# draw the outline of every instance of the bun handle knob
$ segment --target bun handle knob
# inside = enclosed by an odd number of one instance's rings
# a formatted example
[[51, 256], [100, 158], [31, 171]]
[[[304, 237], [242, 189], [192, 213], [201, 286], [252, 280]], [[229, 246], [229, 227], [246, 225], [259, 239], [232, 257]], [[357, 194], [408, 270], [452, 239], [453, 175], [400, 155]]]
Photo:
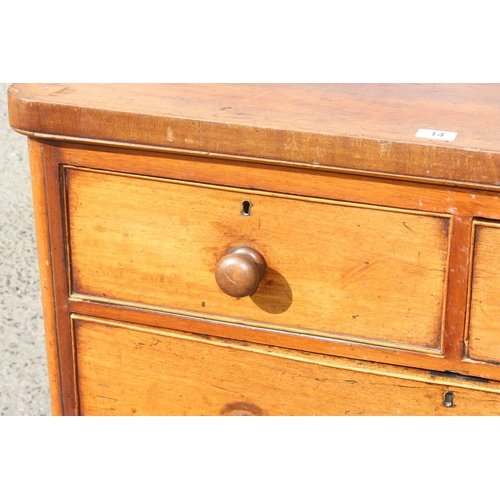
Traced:
[[261, 254], [253, 248], [248, 246], [238, 246], [230, 250], [225, 256], [221, 258], [216, 267], [215, 274], [215, 278], [218, 285], [223, 292], [230, 296], [239, 298], [252, 295], [257, 289], [261, 279], [265, 275], [266, 265], [265, 260]]

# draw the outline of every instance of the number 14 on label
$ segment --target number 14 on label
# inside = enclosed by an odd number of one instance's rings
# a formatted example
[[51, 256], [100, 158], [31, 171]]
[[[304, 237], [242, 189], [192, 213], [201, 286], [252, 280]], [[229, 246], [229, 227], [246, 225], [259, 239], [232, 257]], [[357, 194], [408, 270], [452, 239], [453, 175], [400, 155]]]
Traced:
[[452, 132], [435, 130], [425, 129], [419, 129], [415, 136], [416, 137], [422, 138], [435, 139], [447, 141], [453, 141], [456, 137], [458, 133]]

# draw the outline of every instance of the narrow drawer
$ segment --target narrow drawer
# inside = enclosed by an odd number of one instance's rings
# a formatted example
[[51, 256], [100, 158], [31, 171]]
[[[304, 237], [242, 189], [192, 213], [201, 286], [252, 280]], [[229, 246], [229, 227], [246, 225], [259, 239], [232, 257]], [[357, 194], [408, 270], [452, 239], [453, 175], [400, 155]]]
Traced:
[[[339, 203], [322, 199], [304, 198], [190, 183], [68, 168], [66, 172], [69, 243], [73, 295], [92, 296], [95, 300], [114, 301], [260, 327], [418, 350], [438, 351], [441, 345], [450, 219], [446, 216], [386, 209], [374, 206]], [[215, 266], [228, 250], [239, 245], [251, 245], [265, 257], [268, 267], [255, 294], [239, 300], [224, 294], [215, 281]]]
[[474, 248], [471, 284], [471, 294], [469, 318], [468, 353], [470, 359], [500, 363], [500, 257], [499, 253], [500, 245], [500, 224], [481, 222], [475, 222], [474, 227]]
[[[182, 334], [176, 332], [110, 322], [84, 317], [74, 317], [74, 327], [80, 408], [83, 415], [461, 415], [497, 415], [500, 407], [500, 397], [498, 384], [488, 391], [490, 384], [476, 383], [478, 391], [460, 380], [456, 385], [435, 381], [427, 372], [386, 367], [369, 363], [356, 362], [287, 350], [233, 342], [229, 343]], [[446, 395], [451, 396], [448, 407], [444, 406]]]

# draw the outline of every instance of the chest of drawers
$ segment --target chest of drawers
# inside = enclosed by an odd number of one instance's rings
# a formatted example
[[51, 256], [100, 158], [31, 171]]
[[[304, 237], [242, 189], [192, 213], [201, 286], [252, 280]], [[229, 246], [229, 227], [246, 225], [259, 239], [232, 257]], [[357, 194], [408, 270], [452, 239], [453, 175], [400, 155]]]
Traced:
[[10, 126], [28, 136], [52, 398], [54, 415], [478, 415], [500, 414], [500, 127], [500, 85], [131, 85], [19, 84], [9, 88]]

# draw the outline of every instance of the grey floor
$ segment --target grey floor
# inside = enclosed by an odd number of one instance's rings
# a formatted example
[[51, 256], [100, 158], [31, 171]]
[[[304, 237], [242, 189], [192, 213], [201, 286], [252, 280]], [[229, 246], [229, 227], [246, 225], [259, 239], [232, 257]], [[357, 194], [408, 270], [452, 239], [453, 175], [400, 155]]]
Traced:
[[7, 90], [10, 84], [2, 83], [0, 87], [0, 415], [47, 415], [51, 413], [40, 293], [38, 267], [26, 138], [12, 131], [9, 127], [7, 109]]

